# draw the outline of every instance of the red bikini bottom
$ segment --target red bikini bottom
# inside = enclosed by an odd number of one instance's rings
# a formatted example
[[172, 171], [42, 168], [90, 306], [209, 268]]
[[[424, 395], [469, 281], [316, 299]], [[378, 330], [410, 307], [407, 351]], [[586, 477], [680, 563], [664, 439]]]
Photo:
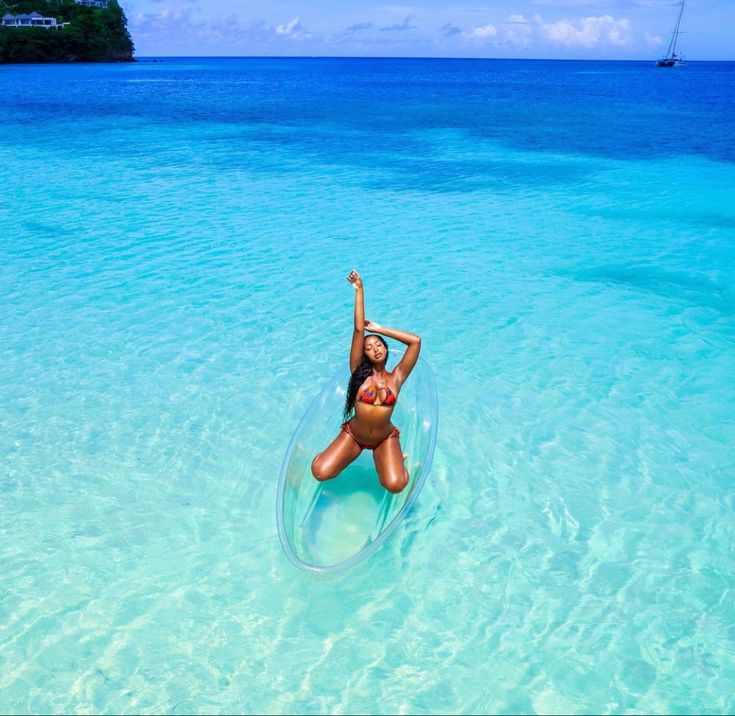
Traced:
[[393, 437], [400, 437], [400, 430], [394, 426], [393, 431], [385, 439], [374, 445], [360, 442], [351, 429], [348, 421], [341, 425], [341, 430], [344, 431], [352, 437], [361, 449], [366, 449], [373, 450], [378, 447], [386, 440]]

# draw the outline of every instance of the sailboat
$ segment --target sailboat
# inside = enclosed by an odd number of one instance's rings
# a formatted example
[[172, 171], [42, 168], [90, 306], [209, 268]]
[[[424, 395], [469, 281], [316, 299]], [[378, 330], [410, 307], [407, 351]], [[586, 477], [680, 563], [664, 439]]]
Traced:
[[682, 0], [678, 17], [666, 55], [658, 60], [655, 64], [659, 67], [673, 67], [685, 63], [683, 56], [681, 54], [677, 55], [677, 44], [679, 35], [685, 0]]

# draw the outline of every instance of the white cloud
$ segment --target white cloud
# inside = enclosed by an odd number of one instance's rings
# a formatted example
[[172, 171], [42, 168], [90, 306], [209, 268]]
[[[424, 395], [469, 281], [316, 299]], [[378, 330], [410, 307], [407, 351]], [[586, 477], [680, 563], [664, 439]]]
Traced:
[[505, 24], [507, 26], [504, 32], [503, 41], [506, 44], [518, 47], [526, 47], [530, 45], [533, 38], [534, 29], [523, 14], [510, 14]]
[[512, 29], [506, 32], [505, 40], [508, 44], [517, 46], [518, 47], [528, 47], [532, 41], [532, 31], [529, 29], [524, 32], [520, 32]]
[[507, 44], [514, 45], [518, 47], [528, 47], [531, 43], [531, 36], [532, 32], [529, 28], [526, 32], [520, 32], [516, 30], [510, 29], [506, 31], [504, 39]]
[[497, 35], [497, 28], [491, 24], [487, 24], [485, 25], [476, 27], [466, 32], [465, 36], [469, 39], [479, 42], [484, 42], [496, 37]]
[[291, 35], [300, 29], [301, 25], [299, 17], [295, 17], [290, 21], [286, 24], [277, 25], [275, 29], [276, 34], [281, 35]]
[[645, 36], [645, 41], [647, 46], [653, 48], [661, 46], [663, 44], [663, 40], [660, 36], [656, 35], [652, 35], [646, 31]]
[[630, 30], [630, 22], [626, 19], [621, 19], [616, 26], [610, 29], [607, 33], [607, 37], [608, 41], [611, 45], [622, 46], [630, 44], [631, 40], [629, 32]]
[[585, 18], [572, 20], [566, 19], [556, 22], [542, 24], [541, 29], [545, 38], [555, 43], [570, 47], [594, 48], [606, 40], [609, 44], [619, 46], [631, 43], [630, 30], [630, 23], [626, 18], [616, 19], [609, 15], [602, 16], [590, 16]]
[[195, 21], [188, 7], [181, 10], [164, 9], [151, 13], [138, 12], [132, 15], [129, 22], [131, 32], [142, 35], [151, 35], [164, 34], [170, 32], [187, 33], [201, 31], [206, 26], [200, 21]]

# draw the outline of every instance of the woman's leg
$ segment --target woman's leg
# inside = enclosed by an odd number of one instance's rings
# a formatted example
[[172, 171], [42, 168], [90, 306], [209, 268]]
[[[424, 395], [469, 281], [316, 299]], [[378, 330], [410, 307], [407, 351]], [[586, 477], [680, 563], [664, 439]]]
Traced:
[[390, 436], [374, 449], [374, 460], [381, 484], [389, 491], [395, 493], [400, 492], [408, 485], [409, 475], [404, 463], [404, 458], [398, 436]]
[[322, 481], [332, 479], [338, 476], [342, 470], [357, 458], [362, 450], [354, 439], [347, 432], [342, 431], [323, 452], [319, 453], [313, 460], [311, 467], [312, 475], [318, 480]]

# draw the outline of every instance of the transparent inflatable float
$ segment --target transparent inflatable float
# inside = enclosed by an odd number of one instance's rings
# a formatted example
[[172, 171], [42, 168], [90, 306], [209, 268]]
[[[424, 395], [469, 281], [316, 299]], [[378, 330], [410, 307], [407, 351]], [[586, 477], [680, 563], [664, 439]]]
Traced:
[[[277, 519], [279, 538], [286, 555], [298, 567], [320, 573], [338, 573], [361, 562], [377, 550], [395, 529], [416, 501], [430, 470], [436, 440], [438, 421], [438, 402], [433, 371], [424, 360], [420, 359], [401, 390], [391, 420], [401, 431], [400, 439], [410, 477], [407, 487], [400, 493], [392, 494], [380, 484], [371, 450], [366, 450], [335, 479], [319, 482], [311, 475], [311, 462], [339, 433], [350, 374], [347, 365], [327, 382], [300, 422], [288, 446], [280, 472], [277, 495]], [[390, 364], [395, 365], [403, 354], [393, 350], [390, 355]]]

